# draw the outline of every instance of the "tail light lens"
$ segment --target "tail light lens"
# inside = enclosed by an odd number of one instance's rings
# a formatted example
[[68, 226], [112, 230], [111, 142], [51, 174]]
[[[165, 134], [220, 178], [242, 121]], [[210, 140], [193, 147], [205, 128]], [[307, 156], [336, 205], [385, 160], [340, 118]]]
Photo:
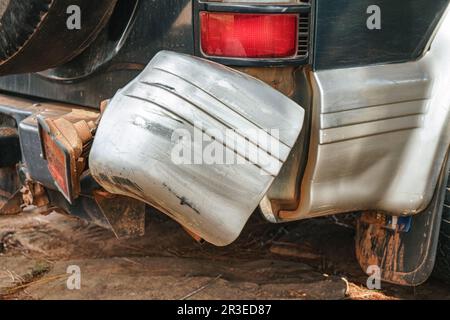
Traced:
[[46, 158], [48, 162], [48, 168], [50, 173], [55, 181], [56, 185], [61, 192], [66, 198], [70, 199], [71, 187], [72, 189], [70, 178], [70, 169], [68, 165], [70, 163], [64, 148], [57, 144], [57, 142], [53, 139], [48, 131], [42, 130], [41, 132], [42, 142], [45, 149]]
[[201, 42], [201, 48], [204, 54], [208, 56], [214, 56], [238, 58], [283, 58], [295, 56], [297, 50], [298, 24], [298, 14], [255, 14], [233, 13], [211, 12], [200, 12]]

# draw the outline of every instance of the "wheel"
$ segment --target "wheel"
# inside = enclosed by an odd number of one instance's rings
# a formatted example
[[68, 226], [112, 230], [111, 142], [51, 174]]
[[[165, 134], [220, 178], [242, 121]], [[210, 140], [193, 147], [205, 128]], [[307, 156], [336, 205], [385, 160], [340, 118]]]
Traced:
[[449, 173], [449, 178], [447, 182], [445, 198], [443, 206], [442, 219], [440, 231], [440, 236], [439, 240], [435, 267], [434, 272], [434, 276], [439, 279], [444, 281], [450, 284], [450, 171]]

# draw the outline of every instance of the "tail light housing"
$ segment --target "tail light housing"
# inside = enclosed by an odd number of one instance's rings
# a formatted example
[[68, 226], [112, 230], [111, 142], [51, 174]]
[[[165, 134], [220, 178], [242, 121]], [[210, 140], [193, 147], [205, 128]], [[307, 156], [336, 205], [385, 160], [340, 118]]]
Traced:
[[50, 174], [53, 178], [57, 188], [71, 204], [79, 196], [80, 190], [80, 178], [87, 168], [88, 156], [93, 139], [93, 135], [96, 129], [99, 117], [99, 113], [91, 111], [73, 109], [70, 113], [59, 115], [38, 115], [37, 117], [39, 134], [41, 142], [42, 156], [47, 162], [48, 169]]
[[222, 2], [207, 2], [196, 0], [194, 4], [194, 19], [196, 54], [209, 59], [226, 65], [245, 66], [304, 64], [309, 63], [310, 24], [311, 6], [309, 2], [277, 4], [264, 3]]

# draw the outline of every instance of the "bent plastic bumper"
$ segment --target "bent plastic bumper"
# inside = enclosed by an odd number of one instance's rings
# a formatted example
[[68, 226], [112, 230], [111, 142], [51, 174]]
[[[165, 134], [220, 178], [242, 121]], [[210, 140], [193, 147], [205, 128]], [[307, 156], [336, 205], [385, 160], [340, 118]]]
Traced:
[[153, 205], [176, 220], [193, 233], [216, 245], [227, 245], [238, 237], [250, 215], [258, 205], [286, 160], [302, 129], [304, 110], [294, 102], [266, 84], [247, 75], [206, 60], [170, 52], [160, 52], [137, 78], [114, 96], [103, 115], [94, 142], [90, 156], [90, 169], [93, 176], [108, 192], [132, 197]]

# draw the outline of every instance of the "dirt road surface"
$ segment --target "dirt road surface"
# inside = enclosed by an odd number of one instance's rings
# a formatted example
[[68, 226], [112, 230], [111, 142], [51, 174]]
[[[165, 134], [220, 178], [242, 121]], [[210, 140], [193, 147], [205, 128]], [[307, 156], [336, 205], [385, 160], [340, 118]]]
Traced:
[[[365, 289], [366, 277], [359, 267], [354, 254], [354, 230], [349, 226], [335, 224], [330, 218], [305, 221], [283, 225], [272, 225], [263, 221], [258, 215], [254, 215], [237, 242], [229, 247], [221, 248], [195, 242], [179, 225], [157, 213], [150, 213], [147, 220], [147, 235], [141, 238], [132, 240], [117, 240], [111, 232], [73, 218], [54, 213], [48, 216], [24, 213], [17, 216], [0, 216], [0, 299], [378, 299], [450, 299], [450, 288], [433, 279], [420, 287], [408, 288], [382, 283], [382, 290], [374, 291]], [[81, 290], [71, 290], [67, 288], [68, 266], [78, 266], [81, 271]]]

